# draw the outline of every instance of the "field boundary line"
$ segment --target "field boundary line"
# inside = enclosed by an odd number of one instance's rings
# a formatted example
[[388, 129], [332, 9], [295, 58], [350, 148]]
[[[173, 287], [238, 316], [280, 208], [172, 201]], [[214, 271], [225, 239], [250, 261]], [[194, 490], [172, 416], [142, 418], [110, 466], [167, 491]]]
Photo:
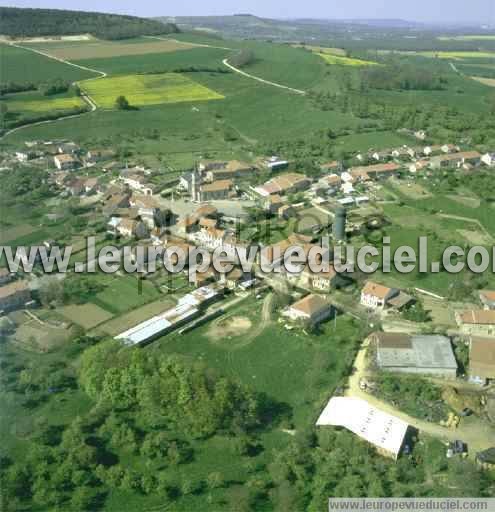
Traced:
[[307, 95], [306, 91], [301, 90], [266, 80], [262, 78], [247, 73], [235, 67], [228, 62], [228, 59], [224, 59], [222, 62], [224, 65], [233, 71], [246, 77], [271, 86], [287, 90], [296, 93], [300, 95]]

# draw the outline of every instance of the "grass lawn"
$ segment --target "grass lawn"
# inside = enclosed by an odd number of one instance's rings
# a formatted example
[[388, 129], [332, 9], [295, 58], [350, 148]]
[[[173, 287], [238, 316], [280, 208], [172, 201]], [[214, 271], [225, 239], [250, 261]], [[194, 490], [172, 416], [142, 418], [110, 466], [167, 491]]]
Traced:
[[172, 73], [155, 75], [131, 75], [107, 78], [85, 82], [81, 86], [94, 100], [102, 108], [114, 108], [117, 96], [124, 95], [132, 106], [144, 106], [171, 103], [203, 101], [223, 98], [223, 96], [195, 82], [185, 75]]
[[105, 275], [102, 279], [105, 285], [105, 289], [94, 296], [91, 302], [114, 314], [123, 313], [152, 301], [160, 296], [160, 292], [150, 283], [146, 281], [139, 282], [135, 275], [122, 276], [114, 275]]

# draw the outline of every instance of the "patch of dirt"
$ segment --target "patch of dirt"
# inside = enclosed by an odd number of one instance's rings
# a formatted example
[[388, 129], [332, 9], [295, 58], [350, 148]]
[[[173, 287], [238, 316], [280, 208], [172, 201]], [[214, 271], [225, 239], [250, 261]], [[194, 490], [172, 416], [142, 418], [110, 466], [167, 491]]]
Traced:
[[249, 318], [240, 316], [231, 316], [226, 318], [221, 318], [211, 324], [207, 334], [210, 339], [215, 342], [216, 341], [228, 339], [241, 336], [249, 331], [253, 325]]

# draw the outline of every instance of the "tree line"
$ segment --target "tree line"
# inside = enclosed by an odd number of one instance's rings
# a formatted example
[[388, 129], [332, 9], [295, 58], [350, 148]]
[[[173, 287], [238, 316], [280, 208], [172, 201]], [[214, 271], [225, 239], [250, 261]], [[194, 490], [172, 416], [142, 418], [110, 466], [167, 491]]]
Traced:
[[159, 21], [131, 16], [66, 10], [20, 8], [0, 7], [0, 18], [2, 22], [2, 34], [13, 37], [54, 36], [58, 36], [88, 33], [101, 39], [114, 40], [130, 38], [145, 35], [156, 35], [180, 32], [177, 26], [171, 23], [163, 23]]

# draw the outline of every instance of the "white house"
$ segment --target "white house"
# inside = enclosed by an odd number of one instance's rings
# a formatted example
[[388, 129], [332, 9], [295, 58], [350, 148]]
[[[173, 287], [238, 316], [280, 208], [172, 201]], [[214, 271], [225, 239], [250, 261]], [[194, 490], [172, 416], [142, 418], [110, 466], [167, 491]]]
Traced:
[[495, 153], [487, 153], [483, 155], [482, 154], [481, 161], [482, 163], [490, 167], [495, 166]]
[[369, 281], [367, 281], [361, 292], [361, 297], [360, 304], [371, 309], [382, 309], [387, 305], [387, 301], [399, 294], [399, 290]]
[[301, 321], [310, 323], [314, 325], [320, 323], [331, 316], [332, 312], [332, 307], [330, 303], [321, 296], [318, 295], [311, 294], [296, 302], [290, 306], [283, 312], [283, 316], [287, 317], [294, 321]]

